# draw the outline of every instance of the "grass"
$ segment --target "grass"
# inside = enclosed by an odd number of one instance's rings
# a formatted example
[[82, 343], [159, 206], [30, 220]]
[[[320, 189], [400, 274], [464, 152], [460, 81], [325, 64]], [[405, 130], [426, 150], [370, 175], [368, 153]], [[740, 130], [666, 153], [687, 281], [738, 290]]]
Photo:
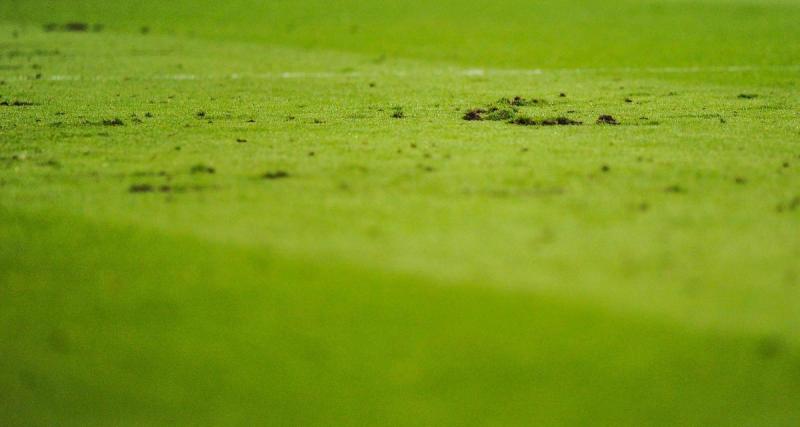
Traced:
[[[415, 2], [402, 8], [380, 2], [145, 2], [114, 4], [88, 1], [8, 1], [0, 5], [0, 419], [4, 425], [213, 424], [364, 425], [697, 424], [794, 425], [800, 416], [800, 315], [795, 306], [800, 293], [800, 134], [797, 5], [778, 1], [633, 2], [556, 4]], [[538, 124], [562, 116], [582, 125], [520, 126], [508, 121], [526, 119]], [[500, 120], [464, 120], [465, 113], [478, 110], [504, 114]], [[61, 31], [70, 22], [87, 23], [85, 31]], [[603, 115], [611, 115], [619, 126], [595, 124]]]

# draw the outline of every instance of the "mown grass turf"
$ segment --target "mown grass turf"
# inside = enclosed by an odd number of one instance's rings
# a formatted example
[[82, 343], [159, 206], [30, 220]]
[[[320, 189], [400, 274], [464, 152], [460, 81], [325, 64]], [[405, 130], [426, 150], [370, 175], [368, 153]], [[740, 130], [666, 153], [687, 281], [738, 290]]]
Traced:
[[680, 325], [618, 315], [579, 304], [537, 297], [526, 292], [496, 292], [476, 283], [449, 283], [450, 287], [418, 277], [348, 267], [316, 259], [311, 262], [287, 259], [256, 249], [144, 231], [140, 228], [91, 224], [68, 216], [32, 217], [3, 212], [2, 266], [4, 270], [2, 383], [4, 392], [0, 412], [6, 424], [131, 424], [400, 425], [526, 425], [532, 420], [546, 424], [704, 424], [790, 424], [796, 419], [797, 351], [770, 337], [699, 333]]
[[[330, 424], [795, 424], [800, 377], [797, 297], [800, 293], [800, 135], [796, 21], [800, 8], [786, 2], [584, 2], [566, 7], [550, 4], [414, 4], [407, 13], [378, 2], [297, 4], [138, 2], [139, 6], [37, 1], [0, 4], [0, 117], [0, 330], [2, 346], [0, 417], [9, 424], [240, 424], [245, 423]], [[465, 112], [517, 96], [540, 100], [513, 113], [538, 120], [563, 117], [584, 123], [578, 126], [520, 126], [501, 121], [464, 121]], [[101, 32], [63, 32], [59, 26], [72, 21], [104, 24]], [[620, 126], [594, 124], [599, 115], [612, 115]]]

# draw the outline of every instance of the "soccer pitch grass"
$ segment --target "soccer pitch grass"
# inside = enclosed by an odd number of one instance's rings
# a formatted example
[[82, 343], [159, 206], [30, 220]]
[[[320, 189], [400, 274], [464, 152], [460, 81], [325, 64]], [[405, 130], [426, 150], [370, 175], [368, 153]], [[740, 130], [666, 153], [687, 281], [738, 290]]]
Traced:
[[[137, 1], [133, 2], [6, 0], [0, 4], [0, 425], [796, 425], [800, 420], [800, 113], [800, 5], [788, 1], [440, 2], [325, 1], [287, 2]], [[542, 120], [565, 117], [581, 125], [523, 126], [503, 120], [463, 120], [467, 111], [496, 105], [516, 116]], [[620, 125], [595, 124], [600, 115], [611, 115]], [[517, 108], [499, 99], [538, 100]]]

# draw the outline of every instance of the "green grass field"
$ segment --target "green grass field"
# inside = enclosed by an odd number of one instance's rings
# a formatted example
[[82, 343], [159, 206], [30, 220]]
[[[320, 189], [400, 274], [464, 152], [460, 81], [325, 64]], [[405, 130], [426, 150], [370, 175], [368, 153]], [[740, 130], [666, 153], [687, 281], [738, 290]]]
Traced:
[[[479, 425], [675, 425], [796, 426], [800, 421], [800, 3], [788, 0], [450, 1], [195, 1], [5, 0], [0, 3], [0, 421], [1, 425]], [[595, 124], [600, 115], [611, 115], [619, 125]], [[541, 125], [561, 117], [581, 125]], [[463, 120], [470, 110], [486, 120]]]

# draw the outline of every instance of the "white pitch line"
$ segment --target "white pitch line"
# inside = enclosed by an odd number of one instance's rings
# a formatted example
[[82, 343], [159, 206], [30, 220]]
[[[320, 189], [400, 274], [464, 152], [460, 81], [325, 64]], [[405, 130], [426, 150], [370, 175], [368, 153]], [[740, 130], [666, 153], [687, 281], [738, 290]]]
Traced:
[[[765, 71], [800, 71], [800, 65], [766, 66], [747, 65], [742, 66], [708, 67], [645, 67], [639, 68], [631, 67], [609, 68], [541, 69], [485, 69], [481, 68], [436, 70], [404, 70], [382, 71], [368, 73], [358, 72], [315, 72], [291, 71], [264, 73], [243, 73], [239, 72], [221, 75], [171, 74], [136, 77], [112, 76], [100, 76], [62, 75], [43, 76], [39, 80], [52, 81], [100, 81], [151, 80], [185, 81], [206, 80], [230, 80], [253, 79], [259, 80], [361, 78], [365, 77], [378, 78], [383, 76], [398, 77], [437, 76], [487, 77], [494, 76], [536, 76], [548, 74], [615, 73], [683, 74], [704, 73], [739, 73]], [[30, 81], [36, 78], [29, 76], [15, 76], [1, 79], [7, 81]]]

